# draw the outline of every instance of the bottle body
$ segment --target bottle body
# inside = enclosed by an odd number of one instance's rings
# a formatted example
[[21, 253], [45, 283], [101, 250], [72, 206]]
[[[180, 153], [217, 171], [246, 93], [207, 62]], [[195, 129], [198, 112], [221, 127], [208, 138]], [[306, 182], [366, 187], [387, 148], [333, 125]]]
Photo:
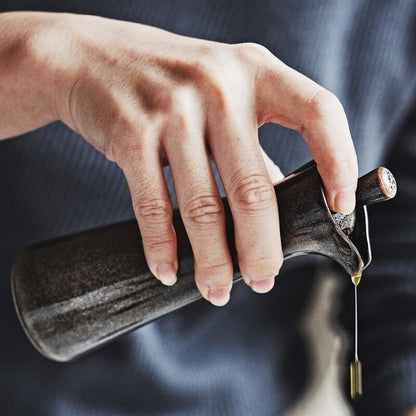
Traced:
[[[177, 209], [172, 216], [178, 242], [178, 282], [170, 287], [164, 286], [153, 276], [147, 266], [138, 227], [134, 220], [73, 235], [28, 249], [21, 254], [13, 266], [12, 277], [12, 290], [17, 313], [27, 335], [35, 347], [46, 357], [59, 361], [71, 360], [128, 332], [201, 298], [194, 281], [194, 264], [191, 246]], [[328, 256], [339, 262], [350, 275], [362, 270], [371, 260], [367, 230], [367, 218], [365, 205], [358, 205], [354, 214], [337, 218], [328, 208], [320, 178], [315, 165], [310, 163], [275, 186], [275, 190], [279, 207], [280, 231], [284, 257], [313, 253]], [[234, 240], [234, 230], [232, 216], [227, 202], [224, 198], [227, 237], [234, 266], [234, 280], [238, 280], [240, 276]], [[343, 228], [344, 224], [348, 224], [348, 233]], [[367, 178], [364, 183], [369, 190]]]

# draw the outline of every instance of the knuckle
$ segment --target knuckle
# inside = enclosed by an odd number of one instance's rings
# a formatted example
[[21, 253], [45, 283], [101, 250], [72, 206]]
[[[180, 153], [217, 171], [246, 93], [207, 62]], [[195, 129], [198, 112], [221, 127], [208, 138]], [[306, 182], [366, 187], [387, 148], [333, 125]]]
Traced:
[[358, 174], [358, 166], [355, 154], [346, 157], [340, 155], [339, 158], [321, 162], [318, 166], [318, 171], [324, 179], [327, 185], [335, 188], [340, 187], [344, 188], [355, 187]]
[[198, 52], [198, 58], [192, 61], [192, 68], [195, 80], [204, 79], [209, 79], [227, 68], [227, 63], [230, 64], [230, 59], [233, 55], [233, 49], [228, 45], [222, 44], [221, 46], [217, 45], [203, 45]]
[[231, 83], [229, 83], [220, 75], [211, 75], [207, 81], [206, 96], [209, 101], [209, 105], [213, 107], [215, 116], [216, 116], [217, 120], [225, 115], [229, 113], [230, 105], [232, 99], [232, 95], [229, 90]]
[[252, 175], [246, 176], [243, 179], [239, 180], [232, 194], [232, 199], [240, 209], [251, 212], [261, 211], [269, 208], [275, 201], [275, 194], [269, 178], [262, 174], [256, 174]]
[[192, 78], [197, 82], [206, 79], [210, 79], [211, 75], [215, 72], [215, 62], [217, 62], [219, 54], [212, 47], [204, 47], [200, 49], [198, 58], [192, 62], [192, 70], [191, 68]]
[[215, 261], [207, 262], [199, 265], [198, 270], [199, 274], [204, 277], [202, 278], [206, 284], [214, 286], [218, 281], [218, 277], [222, 279], [219, 281], [223, 283], [223, 277], [232, 272], [232, 265], [230, 259], [223, 258], [225, 259], [218, 259]]
[[190, 86], [184, 86], [179, 85], [171, 89], [170, 98], [171, 110], [173, 111], [178, 110], [183, 112], [191, 109], [194, 102], [195, 94], [194, 88]]
[[168, 131], [177, 133], [180, 132], [188, 132], [196, 122], [198, 120], [202, 117], [201, 107], [199, 104], [197, 94], [194, 88], [187, 86], [176, 86], [170, 93], [168, 100], [167, 98], [168, 103], [166, 106], [163, 114], [167, 123], [166, 124]]
[[153, 199], [143, 200], [139, 200], [135, 205], [135, 210], [137, 219], [140, 225], [141, 224], [161, 228], [165, 227], [171, 222], [172, 212], [172, 208], [171, 203], [161, 198], [155, 198]]
[[268, 258], [263, 257], [257, 258], [247, 259], [241, 264], [241, 268], [245, 276], [251, 280], [262, 280], [269, 277], [278, 275], [283, 263], [283, 255], [278, 255]]
[[251, 42], [246, 42], [234, 45], [234, 49], [241, 60], [249, 62], [257, 62], [255, 63], [262, 62], [266, 58], [270, 57], [271, 53], [266, 47], [257, 43]]
[[153, 92], [153, 96], [147, 100], [152, 102], [152, 112], [162, 117], [167, 115], [169, 118], [186, 113], [191, 113], [192, 109], [195, 104], [195, 99], [196, 95], [193, 86], [189, 84], [185, 84], [168, 82], [163, 87]]
[[195, 264], [195, 277], [198, 287], [203, 287], [209, 290], [226, 288], [230, 289], [232, 284], [233, 268], [231, 260], [226, 258], [222, 258], [217, 260], [210, 263], [206, 263], [202, 264], [198, 263]]
[[175, 244], [175, 239], [170, 233], [170, 235], [162, 236], [159, 234], [155, 235], [154, 233], [150, 233], [150, 234], [143, 236], [143, 243], [146, 248], [146, 251], [149, 251], [154, 253], [164, 249], [164, 248], [169, 247], [170, 247]]
[[194, 84], [200, 96], [218, 111], [226, 110], [233, 94], [241, 72], [241, 65], [237, 65], [238, 61], [233, 49], [228, 45], [222, 45], [222, 47], [204, 47], [200, 54], [200, 58], [194, 62], [192, 71]]
[[313, 93], [309, 98], [305, 99], [304, 107], [306, 112], [307, 118], [313, 120], [319, 120], [324, 119], [333, 114], [343, 113], [344, 111], [342, 105], [336, 95], [329, 91], [321, 87]]
[[219, 197], [207, 195], [208, 196], [200, 196], [192, 199], [187, 202], [183, 208], [183, 215], [184, 219], [187, 223], [191, 225], [208, 224], [218, 224], [221, 220], [223, 212], [223, 206], [221, 201]]
[[195, 82], [199, 82], [200, 79], [207, 78], [216, 68], [215, 62], [218, 62], [218, 58], [224, 48], [217, 45], [214, 46], [210, 43], [204, 42], [199, 44], [190, 50], [187, 60], [170, 60], [168, 59], [163, 62], [164, 68], [169, 79], [174, 80], [176, 85], [191, 85]]

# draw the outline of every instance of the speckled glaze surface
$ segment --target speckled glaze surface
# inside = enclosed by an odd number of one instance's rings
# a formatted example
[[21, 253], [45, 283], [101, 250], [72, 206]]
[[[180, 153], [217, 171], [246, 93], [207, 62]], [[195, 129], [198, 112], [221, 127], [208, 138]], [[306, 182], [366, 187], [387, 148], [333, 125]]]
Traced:
[[[81, 233], [33, 247], [23, 252], [15, 262], [12, 274], [12, 287], [16, 310], [27, 335], [35, 347], [46, 357], [59, 361], [71, 360], [155, 319], [199, 299], [200, 295], [194, 283], [192, 250], [178, 211], [175, 211], [173, 220], [177, 235], [179, 264], [178, 281], [172, 288], [162, 285], [150, 272], [146, 264], [138, 228], [135, 220]], [[349, 215], [334, 214], [328, 209], [319, 175], [314, 163], [310, 163], [289, 176], [275, 187], [279, 208], [282, 245], [285, 258], [297, 255], [312, 253], [324, 255], [334, 259], [351, 275], [365, 268], [371, 260], [367, 221], [366, 204], [391, 198], [380, 185], [380, 174], [377, 169], [359, 180], [357, 192], [357, 206], [355, 212]], [[235, 266], [234, 281], [240, 279], [234, 242], [234, 232], [231, 214], [225, 199], [227, 234]], [[394, 180], [390, 172], [390, 186]]]

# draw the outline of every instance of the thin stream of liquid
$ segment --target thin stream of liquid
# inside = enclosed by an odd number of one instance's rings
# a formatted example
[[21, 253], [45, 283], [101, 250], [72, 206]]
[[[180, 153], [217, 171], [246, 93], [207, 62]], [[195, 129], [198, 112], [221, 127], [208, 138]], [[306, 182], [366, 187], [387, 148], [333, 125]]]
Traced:
[[362, 370], [361, 363], [358, 357], [358, 301], [357, 288], [361, 278], [361, 273], [351, 276], [352, 281], [354, 285], [354, 300], [355, 304], [354, 311], [355, 331], [354, 338], [354, 360], [350, 364], [350, 378], [351, 398], [355, 400], [359, 399], [362, 395]]
[[357, 285], [354, 286], [355, 298], [355, 360], [357, 361], [359, 360], [358, 355], [358, 310], [357, 291]]

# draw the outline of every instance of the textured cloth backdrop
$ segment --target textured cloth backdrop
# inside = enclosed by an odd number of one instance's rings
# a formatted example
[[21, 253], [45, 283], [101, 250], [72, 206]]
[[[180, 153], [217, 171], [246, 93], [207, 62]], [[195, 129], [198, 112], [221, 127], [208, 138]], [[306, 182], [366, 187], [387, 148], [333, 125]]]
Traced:
[[[9, 287], [10, 267], [19, 250], [28, 244], [133, 217], [128, 190], [121, 171], [59, 122], [21, 137], [0, 143], [0, 270], [1, 274], [0, 327], [2, 338], [0, 349], [0, 411], [2, 415], [64, 416], [81, 415], [246, 415], [251, 416], [282, 415], [305, 392], [311, 366], [300, 323], [314, 283], [313, 258], [299, 258], [286, 262], [273, 292], [260, 297], [241, 285], [234, 288], [231, 303], [219, 310], [202, 301], [146, 327], [74, 363], [60, 364], [47, 361], [34, 350], [25, 337], [14, 312]], [[304, 73], [338, 95], [345, 107], [363, 173], [387, 161], [399, 179], [399, 196], [395, 202], [371, 209], [374, 250], [374, 260], [360, 287], [361, 353], [365, 374], [365, 396], [356, 409], [359, 415], [398, 415], [410, 405], [416, 405], [416, 265], [415, 202], [416, 166], [416, 134], [413, 124], [416, 94], [416, 4], [411, 1], [357, 1], [333, 0], [290, 1], [204, 0], [118, 0], [1, 0], [0, 10], [43, 10], [94, 14], [145, 23], [186, 35], [233, 43], [246, 41], [262, 43], [287, 64]], [[311, 159], [306, 147], [297, 133], [266, 124], [260, 131], [263, 147], [286, 173]], [[341, 319], [352, 334], [352, 292], [349, 288]]]

